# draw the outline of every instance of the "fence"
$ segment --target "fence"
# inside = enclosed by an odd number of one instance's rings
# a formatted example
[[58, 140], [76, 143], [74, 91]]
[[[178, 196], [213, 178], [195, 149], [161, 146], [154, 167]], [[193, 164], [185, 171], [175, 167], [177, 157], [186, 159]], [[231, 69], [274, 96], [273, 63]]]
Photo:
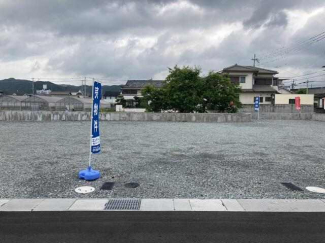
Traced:
[[[0, 110], [20, 110], [43, 111], [63, 111], [67, 110], [72, 111], [91, 111], [92, 101], [90, 98], [83, 98], [67, 96], [66, 97], [50, 96], [41, 96], [37, 95], [23, 96], [4, 95], [0, 97]], [[105, 101], [107, 100], [101, 100], [101, 108], [112, 108], [112, 103]]]

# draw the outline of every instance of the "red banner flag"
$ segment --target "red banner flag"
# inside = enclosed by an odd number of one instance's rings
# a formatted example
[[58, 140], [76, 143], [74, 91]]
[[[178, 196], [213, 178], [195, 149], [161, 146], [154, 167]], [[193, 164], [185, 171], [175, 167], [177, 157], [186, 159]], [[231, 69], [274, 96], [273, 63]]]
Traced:
[[295, 97], [295, 107], [298, 111], [299, 109], [300, 111], [301, 107], [300, 97]]

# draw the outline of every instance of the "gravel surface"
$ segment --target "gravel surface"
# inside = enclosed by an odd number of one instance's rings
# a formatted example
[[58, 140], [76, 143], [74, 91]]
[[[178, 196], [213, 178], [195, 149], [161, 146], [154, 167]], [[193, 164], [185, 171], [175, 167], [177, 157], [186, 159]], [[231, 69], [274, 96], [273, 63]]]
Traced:
[[[65, 198], [69, 197], [122, 198], [267, 198], [325, 198], [324, 194], [311, 193], [305, 190], [305, 186], [317, 186], [325, 188], [325, 123], [309, 121], [257, 121], [250, 123], [171, 123], [149, 122], [101, 122], [101, 134], [102, 154], [93, 156], [93, 167], [100, 170], [102, 177], [95, 182], [87, 182], [77, 179], [78, 171], [87, 167], [89, 150], [89, 122], [0, 122], [0, 165], [1, 169], [0, 184], [0, 198]], [[96, 188], [95, 192], [84, 195], [75, 193], [74, 188], [88, 184]], [[292, 191], [283, 186], [280, 182], [290, 182], [302, 188], [304, 192]], [[100, 190], [101, 185], [105, 182], [116, 182], [113, 190], [108, 191]], [[138, 188], [126, 188], [125, 183], [140, 183]]]

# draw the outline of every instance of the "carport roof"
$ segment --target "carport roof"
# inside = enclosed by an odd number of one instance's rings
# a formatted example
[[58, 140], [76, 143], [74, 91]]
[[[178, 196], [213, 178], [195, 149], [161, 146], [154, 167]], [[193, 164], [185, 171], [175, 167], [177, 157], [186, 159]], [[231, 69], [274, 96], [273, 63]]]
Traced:
[[274, 89], [274, 88], [269, 85], [253, 85], [253, 91], [256, 92], [274, 93], [278, 93], [278, 91]]
[[29, 97], [27, 96], [22, 96], [8, 95], [3, 95], [5, 96], [0, 96], [4, 98], [7, 97], [15, 99], [18, 101], [22, 101], [26, 99], [27, 98]]
[[242, 92], [245, 93], [279, 93], [278, 91], [273, 88], [269, 85], [253, 85], [253, 89], [243, 89]]

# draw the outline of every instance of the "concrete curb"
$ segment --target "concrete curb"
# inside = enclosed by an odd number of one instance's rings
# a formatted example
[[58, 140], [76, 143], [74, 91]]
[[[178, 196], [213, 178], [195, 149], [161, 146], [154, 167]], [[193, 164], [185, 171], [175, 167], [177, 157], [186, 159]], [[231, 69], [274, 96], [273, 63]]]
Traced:
[[[207, 211], [244, 212], [325, 212], [325, 199], [305, 199], [303, 200], [289, 199], [210, 199], [141, 199], [141, 205], [139, 210], [130, 210], [133, 211]], [[112, 211], [110, 210], [105, 210], [105, 205], [111, 199], [0, 199], [0, 212], [14, 212], [23, 211], [27, 212], [38, 211]], [[113, 210], [116, 211], [126, 211], [124, 210]]]

